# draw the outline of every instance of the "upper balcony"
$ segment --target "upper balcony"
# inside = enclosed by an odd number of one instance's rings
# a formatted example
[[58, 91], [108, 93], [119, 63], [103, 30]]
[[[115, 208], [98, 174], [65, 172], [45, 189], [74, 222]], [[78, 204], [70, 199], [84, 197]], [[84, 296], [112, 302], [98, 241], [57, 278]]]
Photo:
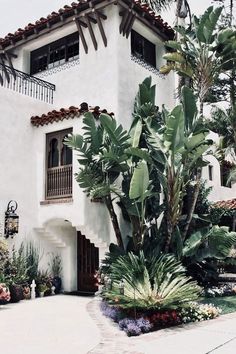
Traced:
[[54, 84], [48, 82], [25, 73], [18, 70], [12, 67], [0, 63], [0, 85], [5, 88], [18, 92], [18, 93], [32, 97], [32, 98], [40, 100], [46, 103], [53, 104], [54, 92], [56, 88]]

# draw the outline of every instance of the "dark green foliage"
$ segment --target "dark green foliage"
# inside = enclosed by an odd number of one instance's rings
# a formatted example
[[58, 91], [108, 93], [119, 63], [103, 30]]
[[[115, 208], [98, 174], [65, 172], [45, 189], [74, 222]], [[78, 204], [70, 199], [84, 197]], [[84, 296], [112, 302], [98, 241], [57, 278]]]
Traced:
[[[200, 289], [195, 282], [185, 275], [185, 268], [170, 255], [167, 255], [146, 259], [141, 251], [137, 256], [131, 252], [126, 255], [119, 257], [112, 263], [110, 275], [113, 281], [113, 286], [112, 290], [105, 290], [103, 296], [113, 304], [114, 300], [121, 308], [160, 309], [166, 309], [177, 308], [186, 303], [194, 300], [198, 298]], [[122, 278], [124, 282], [124, 295], [120, 295], [119, 290], [119, 282]]]

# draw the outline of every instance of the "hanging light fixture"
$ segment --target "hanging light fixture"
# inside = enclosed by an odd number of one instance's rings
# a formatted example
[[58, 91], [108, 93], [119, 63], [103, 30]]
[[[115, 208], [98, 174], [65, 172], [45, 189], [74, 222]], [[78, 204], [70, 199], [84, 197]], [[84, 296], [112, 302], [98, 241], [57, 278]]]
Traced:
[[12, 200], [8, 203], [7, 209], [5, 213], [5, 230], [4, 234], [5, 238], [14, 237], [14, 235], [18, 233], [19, 221], [19, 217], [16, 213], [15, 211], [17, 210], [18, 205], [16, 201]]

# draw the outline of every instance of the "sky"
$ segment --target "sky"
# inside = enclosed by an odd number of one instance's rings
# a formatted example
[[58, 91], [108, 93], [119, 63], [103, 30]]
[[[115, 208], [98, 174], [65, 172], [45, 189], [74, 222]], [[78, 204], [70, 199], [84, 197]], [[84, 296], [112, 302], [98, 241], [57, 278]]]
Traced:
[[[4, 37], [6, 35], [10, 32], [15, 32], [19, 28], [24, 28], [28, 23], [37, 21], [41, 17], [45, 17], [53, 11], [57, 11], [61, 7], [67, 4], [69, 4], [74, 0], [11, 0], [9, 3], [9, 0], [0, 0], [0, 37]], [[192, 12], [196, 14], [200, 14], [211, 4], [211, 0], [189, 0], [189, 2]], [[174, 23], [169, 14], [165, 20], [171, 25]]]

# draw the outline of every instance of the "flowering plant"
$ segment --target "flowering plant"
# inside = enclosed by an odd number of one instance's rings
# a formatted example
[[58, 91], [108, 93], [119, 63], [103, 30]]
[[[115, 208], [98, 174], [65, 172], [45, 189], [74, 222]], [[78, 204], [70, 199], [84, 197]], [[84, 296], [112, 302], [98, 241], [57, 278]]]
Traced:
[[200, 304], [196, 303], [192, 302], [194, 303], [190, 303], [190, 307], [182, 308], [180, 311], [181, 322], [184, 323], [194, 322], [199, 321], [207, 320], [216, 318], [221, 313], [221, 309], [218, 308], [211, 304]]
[[236, 295], [236, 284], [227, 284], [217, 287], [213, 287], [205, 289], [204, 294], [207, 297], [216, 297], [227, 296], [231, 296]]
[[178, 325], [184, 323], [194, 322], [212, 319], [217, 317], [220, 314], [221, 310], [217, 307], [211, 304], [199, 304], [195, 302], [190, 302], [186, 307], [173, 310], [169, 310], [161, 311], [151, 310], [144, 312], [136, 311], [134, 317], [134, 312], [127, 310], [122, 309], [117, 306], [112, 306], [108, 304], [104, 299], [100, 306], [102, 313], [107, 317], [111, 318], [114, 322], [118, 323], [120, 329], [126, 332], [127, 336], [137, 336], [143, 333], [151, 332], [151, 330], [158, 329]]
[[0, 302], [4, 303], [10, 301], [10, 292], [7, 286], [5, 285], [7, 284], [1, 283], [0, 284]]

